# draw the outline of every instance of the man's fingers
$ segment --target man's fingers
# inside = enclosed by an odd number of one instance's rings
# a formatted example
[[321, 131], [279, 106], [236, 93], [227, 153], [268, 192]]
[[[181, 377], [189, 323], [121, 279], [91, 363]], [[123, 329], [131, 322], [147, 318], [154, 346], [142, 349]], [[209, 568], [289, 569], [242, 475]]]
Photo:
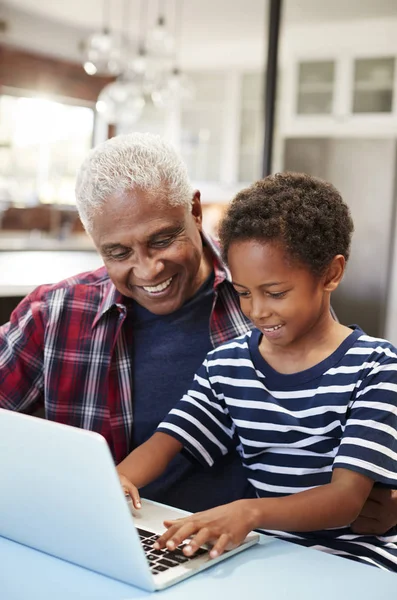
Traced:
[[378, 503], [383, 504], [389, 501], [392, 495], [392, 491], [391, 490], [387, 488], [383, 488], [378, 486], [374, 486], [372, 489], [371, 493], [367, 502], [374, 501], [374, 502], [380, 504]]
[[362, 517], [358, 517], [351, 525], [351, 529], [355, 534], [359, 534], [380, 535], [384, 533], [384, 529], [381, 523], [375, 519]]
[[362, 509], [358, 518], [376, 519], [378, 515], [379, 511], [379, 506], [378, 502], [368, 499], [365, 503]]

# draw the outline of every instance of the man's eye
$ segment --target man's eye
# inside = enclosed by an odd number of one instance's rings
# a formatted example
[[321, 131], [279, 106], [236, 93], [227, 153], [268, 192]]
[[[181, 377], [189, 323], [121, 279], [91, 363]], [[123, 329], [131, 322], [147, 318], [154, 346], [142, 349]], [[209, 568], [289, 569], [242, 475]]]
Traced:
[[129, 253], [129, 251], [125, 250], [126, 251], [113, 252], [113, 253], [109, 255], [109, 258], [113, 260], [123, 260], [123, 259], [128, 257]]
[[160, 248], [165, 247], [166, 247], [171, 244], [174, 238], [172, 237], [168, 237], [170, 238], [165, 238], [160, 240], [156, 240], [152, 242], [152, 246]]

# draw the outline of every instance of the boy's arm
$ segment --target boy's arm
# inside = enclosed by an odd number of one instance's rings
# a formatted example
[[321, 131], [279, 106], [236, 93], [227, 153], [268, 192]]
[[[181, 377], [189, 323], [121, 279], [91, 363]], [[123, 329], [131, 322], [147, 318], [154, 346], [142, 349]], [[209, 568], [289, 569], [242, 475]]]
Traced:
[[373, 480], [362, 474], [344, 469], [335, 469], [331, 483], [281, 498], [265, 498], [239, 501], [174, 521], [164, 522], [169, 529], [158, 541], [157, 547], [161, 548], [166, 546], [171, 550], [189, 537], [194, 536], [184, 552], [189, 555], [193, 553], [202, 545], [209, 542], [214, 544], [211, 556], [216, 557], [227, 549], [240, 544], [251, 530], [259, 528], [275, 530], [303, 532], [347, 526], [357, 517], [373, 485]]
[[360, 473], [340, 468], [334, 468], [331, 483], [285, 497], [260, 499], [255, 508], [255, 527], [301, 532], [348, 526], [353, 521], [357, 518], [373, 486], [373, 480]]
[[156, 432], [151, 438], [133, 451], [122, 461], [117, 466], [117, 471], [119, 475], [123, 476], [138, 488], [142, 487], [153, 481], [163, 473], [170, 462], [182, 449], [182, 445], [179, 441], [167, 434], [160, 432]]

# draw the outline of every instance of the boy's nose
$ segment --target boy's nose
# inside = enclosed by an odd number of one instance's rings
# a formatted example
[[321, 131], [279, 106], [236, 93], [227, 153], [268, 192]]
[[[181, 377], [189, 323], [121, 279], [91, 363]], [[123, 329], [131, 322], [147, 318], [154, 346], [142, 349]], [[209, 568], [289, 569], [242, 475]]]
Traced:
[[264, 321], [269, 318], [272, 314], [272, 312], [270, 308], [263, 303], [256, 303], [252, 305], [252, 307], [250, 317], [254, 322]]

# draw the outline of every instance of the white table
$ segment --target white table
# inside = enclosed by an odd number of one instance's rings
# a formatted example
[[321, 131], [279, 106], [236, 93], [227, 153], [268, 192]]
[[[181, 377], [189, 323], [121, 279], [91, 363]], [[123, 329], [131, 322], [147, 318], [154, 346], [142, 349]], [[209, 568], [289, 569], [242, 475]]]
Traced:
[[204, 600], [208, 599], [243, 600], [391, 600], [397, 596], [397, 575], [392, 573], [289, 543], [277, 540], [255, 546], [225, 561], [162, 592], [149, 593], [0, 537], [0, 600], [70, 600], [74, 599], [111, 600], [131, 600], [146, 598], [152, 595], [154, 600]]

